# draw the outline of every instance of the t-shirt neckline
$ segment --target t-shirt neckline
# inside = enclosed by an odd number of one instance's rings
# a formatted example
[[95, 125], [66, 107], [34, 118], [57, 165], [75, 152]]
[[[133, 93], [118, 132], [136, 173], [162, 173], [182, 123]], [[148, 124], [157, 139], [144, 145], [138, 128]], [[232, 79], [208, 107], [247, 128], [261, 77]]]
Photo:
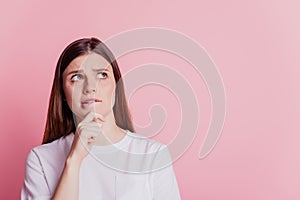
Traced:
[[124, 145], [125, 147], [127, 143], [128, 144], [130, 138], [128, 134], [130, 134], [130, 131], [128, 130], [126, 130], [126, 132], [123, 138], [119, 141], [115, 143], [108, 145], [98, 146], [100, 145], [93, 145], [90, 151], [92, 153], [100, 153], [116, 151], [123, 149]]

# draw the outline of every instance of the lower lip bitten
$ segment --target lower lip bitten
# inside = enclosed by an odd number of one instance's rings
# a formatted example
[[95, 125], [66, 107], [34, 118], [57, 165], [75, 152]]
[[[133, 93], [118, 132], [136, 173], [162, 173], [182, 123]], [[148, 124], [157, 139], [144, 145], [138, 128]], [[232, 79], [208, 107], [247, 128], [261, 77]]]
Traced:
[[100, 102], [89, 102], [87, 103], [83, 103], [81, 104], [83, 108], [87, 108], [88, 107], [92, 104], [98, 103]]

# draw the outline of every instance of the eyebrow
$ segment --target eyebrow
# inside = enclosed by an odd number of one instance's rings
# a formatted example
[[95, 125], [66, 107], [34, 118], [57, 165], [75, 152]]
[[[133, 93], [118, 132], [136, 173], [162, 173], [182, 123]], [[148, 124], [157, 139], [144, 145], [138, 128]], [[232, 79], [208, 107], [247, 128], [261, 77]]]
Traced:
[[[82, 73], [85, 71], [81, 69], [79, 70], [74, 70], [67, 73], [67, 76], [71, 74]], [[101, 71], [105, 71], [109, 72], [110, 71], [106, 68], [102, 68], [100, 69], [92, 69], [92, 71], [97, 72]]]

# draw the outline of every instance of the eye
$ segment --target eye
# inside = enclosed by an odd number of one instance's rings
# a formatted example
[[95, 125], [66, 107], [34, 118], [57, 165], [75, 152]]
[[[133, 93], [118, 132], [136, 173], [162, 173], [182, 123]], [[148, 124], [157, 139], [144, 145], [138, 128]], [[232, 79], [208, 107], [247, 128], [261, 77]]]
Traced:
[[104, 79], [108, 77], [108, 74], [105, 72], [101, 72], [97, 74], [97, 78]]
[[79, 74], [76, 74], [72, 76], [71, 79], [73, 81], [78, 81], [83, 79], [83, 76]]

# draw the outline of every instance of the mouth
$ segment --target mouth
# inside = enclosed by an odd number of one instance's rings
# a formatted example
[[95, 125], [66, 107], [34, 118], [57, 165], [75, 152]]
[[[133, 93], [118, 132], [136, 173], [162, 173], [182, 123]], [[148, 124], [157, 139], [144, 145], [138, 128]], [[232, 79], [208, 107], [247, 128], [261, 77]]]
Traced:
[[87, 107], [92, 104], [101, 102], [103, 101], [95, 98], [89, 98], [91, 99], [86, 99], [81, 102], [82, 107], [85, 107], [83, 108]]

